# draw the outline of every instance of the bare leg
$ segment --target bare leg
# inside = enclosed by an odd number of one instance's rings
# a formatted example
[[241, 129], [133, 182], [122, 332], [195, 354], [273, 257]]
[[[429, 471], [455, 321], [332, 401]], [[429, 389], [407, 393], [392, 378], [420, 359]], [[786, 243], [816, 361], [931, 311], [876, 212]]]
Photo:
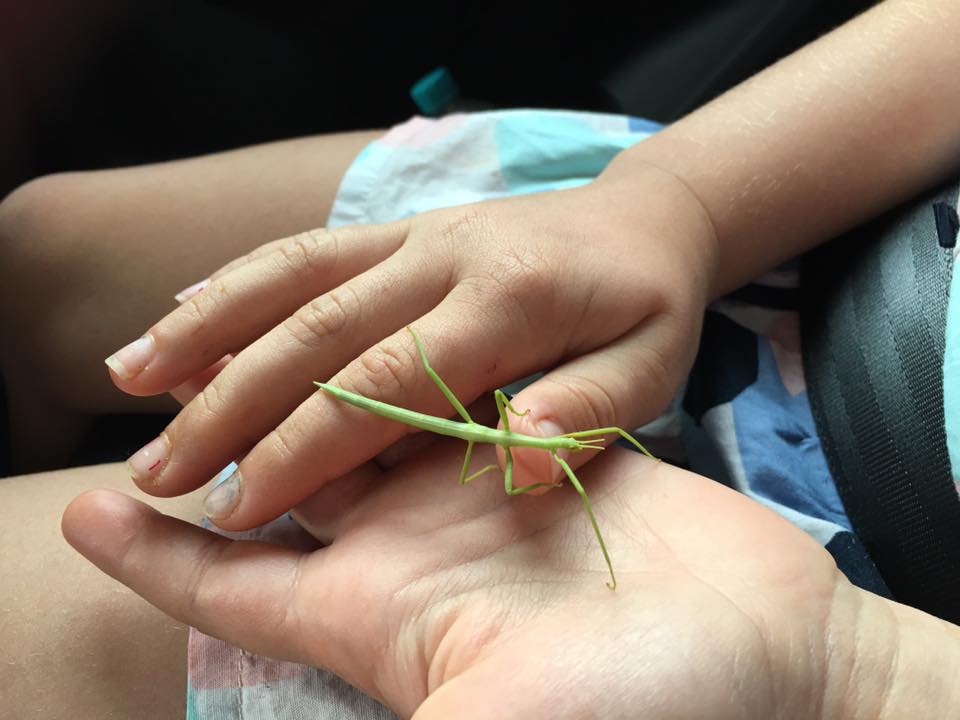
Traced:
[[360, 150], [382, 133], [364, 132], [285, 141], [181, 161], [115, 170], [55, 175], [35, 180], [19, 188], [0, 204], [0, 364], [9, 397], [14, 464], [21, 471], [57, 466], [71, 452], [88, 419], [101, 413], [174, 412], [177, 406], [168, 398], [139, 399], [125, 396], [112, 386], [102, 363], [105, 357], [134, 338], [174, 307], [173, 295], [234, 258], [265, 242], [324, 225], [344, 172]]
[[60, 517], [66, 505], [80, 492], [99, 486], [122, 490], [175, 516], [194, 521], [202, 515], [199, 492], [167, 501], [147, 496], [133, 486], [122, 464], [113, 464], [0, 480], [0, 603], [0, 646], [5, 654], [0, 669], [0, 695], [3, 699], [5, 717], [84, 718], [131, 717], [151, 719], [183, 717], [185, 698], [187, 627], [177, 623], [81, 558], [60, 535]]

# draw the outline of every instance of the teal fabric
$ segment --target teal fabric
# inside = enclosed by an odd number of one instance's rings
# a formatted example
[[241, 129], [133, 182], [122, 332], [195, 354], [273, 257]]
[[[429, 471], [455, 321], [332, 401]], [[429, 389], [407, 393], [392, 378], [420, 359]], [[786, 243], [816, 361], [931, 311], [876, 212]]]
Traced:
[[954, 272], [951, 280], [945, 334], [945, 343], [943, 369], [944, 416], [948, 454], [954, 481], [960, 480], [960, 272]]
[[585, 118], [563, 113], [523, 112], [504, 117], [495, 127], [496, 142], [504, 180], [511, 194], [551, 190], [585, 184], [598, 176], [616, 155], [645, 136], [646, 132], [631, 132], [628, 125], [621, 134], [602, 132]]
[[650, 136], [660, 127], [655, 123], [619, 115], [551, 110], [527, 110], [521, 109], [468, 114], [451, 114], [435, 120], [417, 117], [392, 129], [387, 135], [367, 147], [348, 169], [342, 181], [328, 224], [329, 228], [355, 223], [386, 222], [431, 210], [531, 192], [562, 189], [585, 184], [597, 176], [618, 152]]

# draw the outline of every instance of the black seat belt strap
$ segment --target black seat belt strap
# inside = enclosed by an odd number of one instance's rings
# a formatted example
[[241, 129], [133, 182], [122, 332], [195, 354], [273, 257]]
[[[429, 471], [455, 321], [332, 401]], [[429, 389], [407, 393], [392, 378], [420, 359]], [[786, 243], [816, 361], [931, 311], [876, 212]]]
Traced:
[[[947, 301], [953, 262], [952, 249], [941, 246], [944, 224], [953, 222], [958, 186], [954, 184], [854, 231], [812, 253], [804, 262], [801, 305], [804, 362], [811, 406], [828, 463], [852, 525], [897, 599], [954, 622], [960, 622], [960, 503], [951, 474], [944, 427], [942, 374]], [[953, 213], [933, 209], [935, 203], [948, 206]]]

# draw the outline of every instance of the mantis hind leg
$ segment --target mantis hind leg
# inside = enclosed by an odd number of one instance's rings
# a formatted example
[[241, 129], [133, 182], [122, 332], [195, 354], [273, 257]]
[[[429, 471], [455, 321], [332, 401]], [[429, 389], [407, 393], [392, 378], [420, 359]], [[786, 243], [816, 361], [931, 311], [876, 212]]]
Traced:
[[511, 451], [509, 447], [504, 448], [505, 455], [504, 486], [506, 494], [513, 496], [525, 493], [537, 488], [546, 487], [557, 487], [559, 483], [549, 482], [538, 482], [514, 488], [512, 479], [513, 469], [513, 459]]
[[487, 472], [493, 470], [499, 470], [499, 466], [494, 464], [488, 465], [473, 473], [468, 476], [467, 473], [472, 457], [474, 442], [469, 440], [459, 480], [459, 484], [464, 485]]
[[651, 459], [659, 461], [659, 459], [652, 454], [638, 441], [632, 435], [621, 428], [617, 427], [607, 427], [595, 429], [568, 433], [561, 436], [575, 439], [593, 437], [611, 434], [618, 434], [624, 439], [628, 441], [640, 451]]
[[564, 471], [579, 495], [599, 543], [611, 577], [611, 581], [606, 583], [608, 588], [615, 591], [617, 583], [609, 554], [594, 514], [592, 508], [591, 504], [585, 491], [573, 471], [567, 463], [555, 453], [551, 454]]

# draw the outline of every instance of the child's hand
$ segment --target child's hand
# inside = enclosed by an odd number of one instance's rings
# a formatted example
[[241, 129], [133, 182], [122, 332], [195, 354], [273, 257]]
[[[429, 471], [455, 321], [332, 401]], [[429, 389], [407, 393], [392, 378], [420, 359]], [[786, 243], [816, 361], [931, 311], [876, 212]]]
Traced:
[[[332, 546], [308, 553], [261, 542], [235, 542], [161, 514], [124, 495], [100, 490], [80, 496], [64, 514], [63, 527], [69, 542], [104, 570], [180, 621], [253, 652], [331, 669], [404, 716], [419, 720], [499, 718], [920, 718], [947, 717], [960, 654], [957, 628], [850, 586], [823, 547], [771, 511], [714, 482], [620, 449], [611, 449], [581, 472], [607, 537], [620, 580], [616, 593], [605, 588], [606, 569], [576, 494], [568, 488], [538, 499], [506, 497], [495, 484], [456, 485], [463, 444], [453, 440], [384, 474], [370, 463], [331, 484], [298, 510], [305, 525], [334, 538]], [[478, 462], [490, 462], [492, 451], [478, 448]]]
[[[229, 353], [235, 356], [147, 449], [131, 458], [138, 485], [154, 495], [174, 495], [196, 489], [233, 459], [244, 455], [235, 497], [220, 497], [213, 516], [222, 528], [245, 529], [273, 518], [398, 440], [410, 428], [343, 405], [314, 389], [313, 380], [327, 380], [369, 397], [432, 414], [451, 416], [451, 408], [424, 372], [404, 325], [413, 325], [423, 340], [432, 365], [465, 404], [494, 388], [545, 367], [553, 369], [517, 397], [514, 406], [532, 412], [512, 425], [516, 431], [542, 435], [614, 425], [630, 427], [655, 416], [667, 404], [695, 353], [703, 308], [711, 291], [715, 250], [709, 221], [693, 196], [670, 175], [652, 168], [631, 176], [629, 186], [605, 176], [585, 187], [435, 211], [387, 225], [320, 230], [269, 244], [218, 273], [206, 288], [151, 328], [131, 352], [120, 351], [110, 362], [117, 386], [133, 394], [148, 395], [168, 391], [189, 380], [202, 387], [204, 370]], [[552, 479], [556, 472], [545, 452], [517, 452], [517, 485]]]

